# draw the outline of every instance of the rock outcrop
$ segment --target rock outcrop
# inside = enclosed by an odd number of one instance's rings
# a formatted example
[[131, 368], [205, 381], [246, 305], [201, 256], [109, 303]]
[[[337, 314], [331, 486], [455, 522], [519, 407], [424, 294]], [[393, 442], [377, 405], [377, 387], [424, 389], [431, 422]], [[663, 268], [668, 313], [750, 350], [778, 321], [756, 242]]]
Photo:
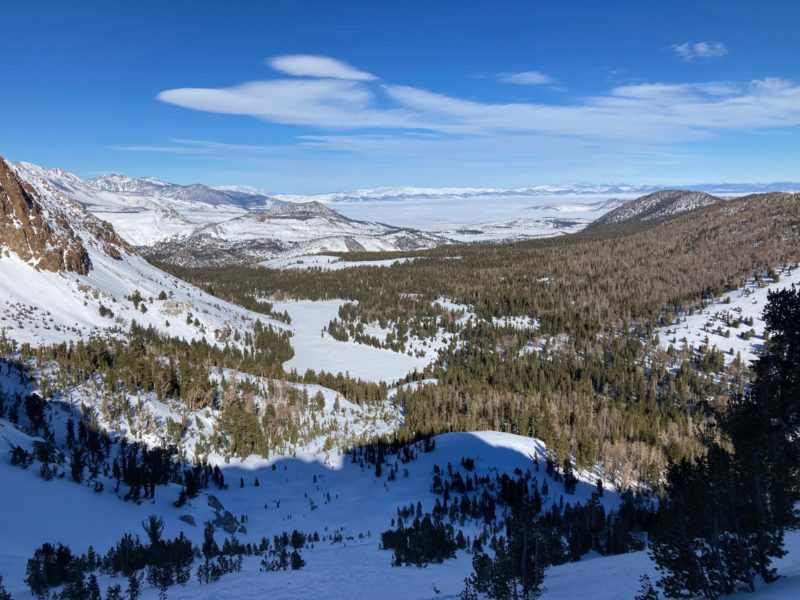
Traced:
[[121, 252], [134, 253], [134, 249], [118, 236], [110, 224], [95, 217], [80, 204], [70, 199], [49, 183], [19, 169], [0, 157], [0, 249], [5, 252], [12, 252], [38, 269], [55, 272], [72, 272], [86, 276], [92, 268], [92, 262], [86, 244], [90, 244], [115, 259], [121, 259]]
[[91, 266], [91, 261], [79, 235], [73, 229], [64, 213], [48, 214], [37, 200], [38, 193], [30, 184], [20, 179], [4, 159], [0, 156], [0, 244], [40, 269], [51, 271], [70, 271], [85, 275], [89, 273]]

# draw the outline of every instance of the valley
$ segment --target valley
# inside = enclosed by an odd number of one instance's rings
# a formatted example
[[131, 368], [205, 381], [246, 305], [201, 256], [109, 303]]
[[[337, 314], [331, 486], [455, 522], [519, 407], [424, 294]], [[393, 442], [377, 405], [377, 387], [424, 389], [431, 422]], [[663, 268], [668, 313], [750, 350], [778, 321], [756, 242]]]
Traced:
[[191, 2], [168, 0], [47, 2], [0, 0], [0, 600], [376, 600], [784, 600], [800, 598], [800, 67], [800, 3], [795, 0], [627, 2], [377, 2], [366, 0]]
[[[799, 194], [778, 192], [721, 198], [688, 190], [662, 190], [625, 200], [626, 188], [540, 200], [496, 190], [488, 207], [486, 191], [462, 192], [461, 225], [437, 220], [456, 192], [412, 191], [402, 200], [387, 191], [310, 200], [114, 176], [85, 181], [62, 171], [3, 162], [1, 196], [6, 226], [0, 260], [0, 482], [0, 513], [11, 516], [0, 531], [0, 575], [12, 596], [87, 598], [98, 588], [104, 597], [217, 598], [235, 588], [237, 597], [321, 595], [334, 586], [338, 597], [457, 598], [486, 593], [487, 570], [513, 549], [530, 522], [544, 558], [535, 564], [549, 599], [589, 595], [600, 573], [618, 574], [597, 598], [614, 598], [640, 585], [639, 576], [659, 577], [652, 548], [660, 539], [658, 506], [675, 461], [702, 461], [709, 451], [703, 438], [734, 396], [754, 385], [751, 363], [760, 357], [775, 324], [761, 315], [776, 293], [797, 283]], [[775, 596], [800, 587], [797, 532], [788, 530], [779, 583], [753, 585], [759, 596]], [[404, 215], [390, 226], [382, 220], [399, 202]]]

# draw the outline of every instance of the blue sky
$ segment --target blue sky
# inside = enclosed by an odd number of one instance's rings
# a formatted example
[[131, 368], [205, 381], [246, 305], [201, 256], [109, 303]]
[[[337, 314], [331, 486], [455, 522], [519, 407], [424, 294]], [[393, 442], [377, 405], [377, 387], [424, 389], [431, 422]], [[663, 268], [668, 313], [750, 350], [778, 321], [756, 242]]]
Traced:
[[183, 183], [244, 184], [284, 192], [306, 193], [380, 186], [518, 186], [579, 181], [677, 184], [717, 181], [800, 180], [800, 3], [795, 0], [730, 1], [576, 1], [565, 3], [532, 1], [268, 1], [258, 2], [150, 1], [124, 2], [5, 0], [0, 5], [0, 112], [0, 155], [67, 169], [85, 177], [108, 171], [154, 176]]

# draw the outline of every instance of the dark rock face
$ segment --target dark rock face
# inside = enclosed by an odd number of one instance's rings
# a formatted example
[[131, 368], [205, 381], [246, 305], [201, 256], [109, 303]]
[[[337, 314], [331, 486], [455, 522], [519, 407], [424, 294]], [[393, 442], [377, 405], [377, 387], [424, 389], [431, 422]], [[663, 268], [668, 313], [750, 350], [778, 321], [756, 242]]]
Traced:
[[80, 237], [74, 230], [65, 215], [60, 213], [46, 217], [37, 198], [37, 193], [29, 184], [19, 179], [3, 158], [0, 157], [0, 244], [17, 254], [22, 260], [34, 262], [37, 268], [54, 272], [67, 271], [87, 275], [92, 267], [89, 255]]

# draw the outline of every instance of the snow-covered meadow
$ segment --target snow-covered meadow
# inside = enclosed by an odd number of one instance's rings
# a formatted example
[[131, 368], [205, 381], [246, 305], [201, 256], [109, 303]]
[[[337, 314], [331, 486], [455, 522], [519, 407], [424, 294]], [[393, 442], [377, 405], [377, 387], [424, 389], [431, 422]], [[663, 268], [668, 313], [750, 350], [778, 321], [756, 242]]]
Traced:
[[416, 370], [420, 371], [431, 362], [435, 355], [434, 351], [424, 356], [410, 355], [349, 341], [338, 341], [323, 331], [333, 319], [337, 317], [340, 306], [344, 305], [344, 300], [328, 300], [324, 301], [286, 301], [273, 303], [273, 309], [280, 312], [287, 311], [292, 318], [291, 328], [293, 332], [292, 343], [295, 353], [292, 359], [283, 364], [286, 370], [295, 369], [300, 375], [308, 369], [333, 373], [348, 373], [351, 377], [376, 382], [393, 382]]

